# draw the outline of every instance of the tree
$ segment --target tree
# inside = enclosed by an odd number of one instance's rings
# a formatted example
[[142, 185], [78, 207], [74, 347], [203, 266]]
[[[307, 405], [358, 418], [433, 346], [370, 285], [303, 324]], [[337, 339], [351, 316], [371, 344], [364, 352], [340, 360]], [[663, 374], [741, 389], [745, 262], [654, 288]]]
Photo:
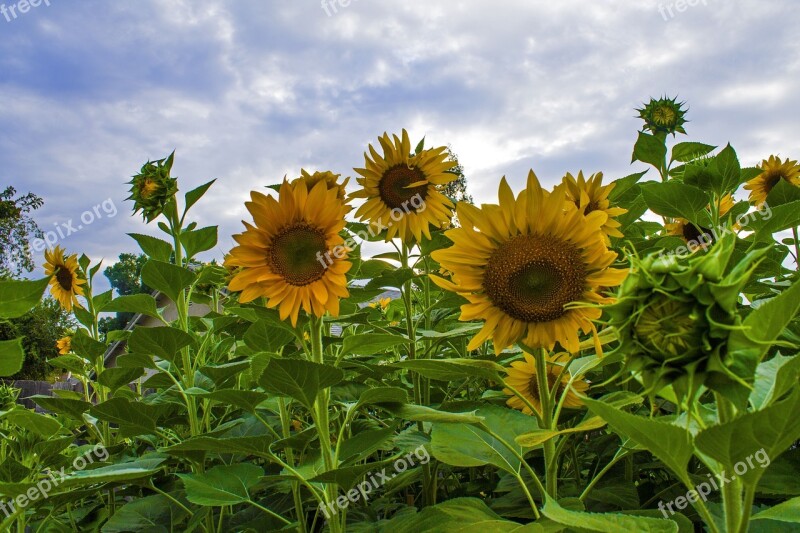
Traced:
[[0, 322], [0, 340], [9, 340], [21, 337], [25, 355], [23, 366], [19, 373], [10, 378], [16, 380], [45, 380], [55, 370], [46, 361], [59, 355], [56, 343], [59, 339], [69, 334], [76, 326], [71, 314], [65, 311], [54, 298], [48, 297], [30, 311], [21, 317]]
[[23, 272], [33, 271], [34, 265], [28, 242], [33, 238], [42, 238], [44, 234], [29, 214], [43, 205], [43, 200], [32, 192], [15, 198], [16, 190], [9, 185], [0, 194], [0, 274], [13, 275], [19, 275]]
[[[142, 254], [137, 255], [128, 253], [124, 253], [119, 255], [119, 261], [113, 265], [106, 268], [103, 273], [109, 281], [113, 289], [121, 296], [153, 292], [150, 288], [143, 284], [141, 280], [141, 271], [148, 259], [146, 255]], [[115, 317], [106, 317], [101, 319], [98, 325], [102, 338], [105, 339], [108, 332], [123, 329], [134, 316], [132, 313], [117, 313]]]
[[[454, 161], [458, 164], [447, 172], [449, 172], [457, 175], [457, 179], [445, 185], [442, 192], [446, 196], [455, 202], [465, 202], [474, 205], [474, 201], [472, 196], [467, 193], [467, 181], [464, 172], [464, 167], [459, 163], [457, 155], [453, 152], [451, 146], [448, 145], [447, 150], [449, 156], [449, 160]], [[451, 227], [459, 227], [458, 215], [454, 212], [451, 219]]]

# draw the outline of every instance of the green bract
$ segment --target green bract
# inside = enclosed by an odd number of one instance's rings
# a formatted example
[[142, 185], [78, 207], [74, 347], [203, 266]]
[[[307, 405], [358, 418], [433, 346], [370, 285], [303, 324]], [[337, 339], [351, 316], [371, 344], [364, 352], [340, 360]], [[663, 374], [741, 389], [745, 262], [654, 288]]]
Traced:
[[683, 126], [686, 122], [685, 118], [686, 110], [682, 109], [683, 102], [678, 103], [675, 97], [671, 99], [663, 97], [657, 100], [651, 98], [650, 102], [641, 109], [637, 109], [645, 123], [644, 129], [650, 131], [655, 134], [660, 133], [675, 135], [676, 132], [687, 134]]
[[738, 297], [762, 252], [749, 254], [735, 264], [731, 260], [735, 243], [733, 233], [725, 236], [706, 255], [652, 255], [643, 259], [634, 258], [631, 273], [621, 287], [618, 302], [607, 309], [610, 316], [610, 324], [618, 330], [620, 343], [618, 350], [624, 357], [626, 370], [640, 376], [649, 393], [654, 394], [665, 386], [672, 385], [679, 396], [696, 391], [702, 385], [723, 392], [731, 386], [745, 386], [752, 382], [753, 376], [735, 372], [734, 356], [728, 352], [728, 339], [732, 331], [741, 330], [743, 319], [739, 312]]
[[177, 179], [170, 177], [170, 173], [174, 158], [174, 151], [167, 158], [144, 164], [139, 173], [129, 182], [132, 186], [130, 191], [132, 195], [126, 199], [134, 200], [134, 213], [141, 211], [144, 219], [149, 223], [163, 212], [167, 203], [178, 191]]

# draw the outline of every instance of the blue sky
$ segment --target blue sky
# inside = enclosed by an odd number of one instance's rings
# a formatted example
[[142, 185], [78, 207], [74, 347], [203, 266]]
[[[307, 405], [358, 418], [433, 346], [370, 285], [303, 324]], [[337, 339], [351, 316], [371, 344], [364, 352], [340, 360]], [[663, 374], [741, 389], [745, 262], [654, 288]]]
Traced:
[[21, 192], [33, 191], [46, 201], [35, 217], [43, 230], [51, 230], [110, 199], [119, 212], [112, 218], [107, 213], [59, 242], [69, 250], [112, 261], [122, 252], [136, 250], [126, 232], [155, 233], [159, 230], [130, 215], [125, 182], [146, 161], [177, 151], [174, 171], [183, 192], [215, 177], [218, 182], [194, 213], [202, 225], [220, 225], [220, 245], [207, 256], [220, 256], [233, 245], [231, 234], [240, 232], [249, 191], [299, 174], [300, 169], [330, 169], [346, 176], [363, 163], [363, 151], [379, 134], [407, 128], [413, 138], [452, 146], [466, 169], [471, 194], [479, 201], [495, 201], [500, 176], [506, 175], [515, 190], [522, 186], [529, 167], [551, 185], [566, 172], [603, 172], [611, 180], [644, 168], [630, 164], [631, 148], [640, 124], [634, 109], [651, 96], [676, 95], [689, 103], [689, 139], [719, 145], [731, 142], [747, 166], [773, 154], [798, 158], [797, 120], [800, 115], [800, 8], [795, 0], [694, 0], [691, 5], [677, 1], [487, 1], [357, 0], [325, 10], [318, 0], [50, 0], [40, 5], [7, 20], [0, 14], [0, 187], [10, 183]]

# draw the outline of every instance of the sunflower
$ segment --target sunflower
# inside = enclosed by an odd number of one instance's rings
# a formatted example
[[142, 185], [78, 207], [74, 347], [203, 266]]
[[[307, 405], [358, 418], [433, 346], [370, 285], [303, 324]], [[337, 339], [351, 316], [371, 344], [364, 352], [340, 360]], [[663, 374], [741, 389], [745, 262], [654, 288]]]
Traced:
[[[508, 376], [504, 382], [515, 389], [530, 402], [537, 412], [541, 414], [541, 398], [538, 385], [536, 361], [533, 356], [524, 351], [524, 360], [513, 361], [507, 371]], [[589, 384], [583, 380], [577, 380], [573, 381], [571, 388], [567, 389], [570, 377], [568, 372], [562, 372], [564, 363], [569, 360], [569, 354], [561, 353], [554, 356], [547, 361], [547, 374], [548, 387], [552, 390], [561, 375], [556, 397], [560, 398], [566, 391], [566, 397], [562, 406], [569, 408], [578, 408], [582, 406], [582, 402], [575, 391], [582, 394], [589, 388]], [[527, 405], [509, 389], [505, 388], [503, 392], [511, 397], [506, 402], [508, 406], [520, 410], [526, 414], [532, 415], [533, 413]]]
[[568, 172], [561, 182], [566, 189], [566, 198], [573, 203], [586, 215], [594, 211], [603, 211], [609, 217], [602, 228], [607, 237], [621, 237], [625, 236], [618, 229], [622, 224], [613, 218], [628, 213], [626, 209], [611, 206], [608, 197], [615, 186], [614, 182], [603, 187], [602, 183], [603, 174], [601, 172], [591, 175], [587, 181], [580, 171], [576, 179]]
[[382, 311], [384, 311], [387, 309], [392, 300], [393, 299], [389, 297], [381, 298], [377, 301], [369, 303], [369, 307], [377, 309], [379, 306]]
[[[714, 232], [710, 229], [697, 226], [688, 220], [681, 218], [676, 218], [674, 221], [665, 225], [665, 229], [668, 235], [681, 237], [690, 247], [693, 250], [699, 247], [704, 247], [714, 241], [715, 237]], [[731, 194], [727, 194], [721, 198], [719, 205], [719, 218], [724, 216], [734, 207], [735, 202]], [[709, 213], [712, 207], [708, 205], [706, 209]]]
[[677, 102], [677, 98], [670, 99], [665, 96], [657, 100], [651, 98], [650, 102], [641, 109], [636, 109], [640, 113], [639, 117], [645, 121], [644, 130], [648, 130], [655, 134], [671, 134], [674, 136], [676, 132], [686, 134], [683, 124], [687, 122], [685, 119], [686, 111], [683, 107], [684, 102]]
[[327, 311], [337, 317], [339, 312], [339, 298], [348, 296], [346, 274], [351, 268], [343, 238], [338, 234], [345, 226], [345, 216], [351, 208], [338, 195], [337, 187], [330, 188], [322, 179], [309, 191], [304, 179], [290, 185], [285, 179], [281, 186], [278, 199], [256, 192], [251, 193], [252, 201], [245, 204], [256, 225], [245, 222], [246, 231], [233, 237], [239, 245], [231, 250], [224, 264], [229, 268], [239, 267], [229, 285], [229, 289], [235, 292], [241, 291], [240, 302], [248, 302], [260, 297], [266, 297], [268, 307], [279, 307], [281, 320], [291, 317], [292, 324], [296, 326], [301, 307], [308, 313], [321, 317]]
[[65, 355], [71, 352], [71, 336], [65, 336], [57, 341], [56, 344], [60, 355]]
[[350, 178], [346, 178], [341, 184], [337, 182], [341, 174], [335, 174], [329, 171], [318, 171], [310, 174], [305, 170], [301, 168], [301, 176], [290, 183], [294, 186], [297, 182], [302, 180], [306, 182], [307, 189], [310, 190], [320, 181], [324, 181], [329, 189], [333, 188], [337, 189], [338, 198], [344, 201], [346, 193], [346, 186]]
[[82, 285], [86, 284], [86, 280], [82, 278], [76, 253], [67, 257], [63, 248], [57, 245], [54, 249], [45, 251], [45, 262], [44, 267], [46, 275], [50, 276], [51, 293], [65, 310], [72, 311], [73, 306], [81, 307], [77, 297], [84, 294]]
[[605, 212], [598, 210], [585, 215], [564, 198], [564, 188], [558, 187], [550, 195], [542, 189], [532, 170], [526, 188], [516, 199], [504, 177], [500, 183], [499, 205], [484, 205], [480, 208], [464, 203], [458, 203], [458, 214], [462, 226], [445, 233], [455, 244], [450, 248], [434, 251], [432, 256], [444, 268], [453, 272], [452, 281], [436, 276], [431, 277], [440, 287], [460, 294], [470, 302], [461, 307], [461, 321], [484, 319], [484, 326], [467, 347], [472, 351], [489, 339], [493, 339], [496, 354], [522, 339], [527, 346], [553, 348], [556, 342], [571, 353], [579, 350], [579, 331], [586, 333], [596, 331], [592, 321], [601, 317], [601, 310], [594, 304], [607, 303], [613, 300], [601, 294], [601, 289], [620, 285], [628, 270], [611, 268], [618, 255], [607, 249], [601, 230], [608, 218]]
[[747, 182], [743, 189], [751, 190], [749, 198], [750, 202], [759, 206], [765, 203], [768, 195], [777, 184], [783, 179], [792, 185], [800, 188], [800, 166], [797, 161], [792, 161], [787, 158], [785, 162], [781, 162], [781, 159], [775, 156], [771, 156], [763, 161], [760, 166], [762, 173], [755, 178]]
[[423, 234], [430, 240], [430, 224], [439, 229], [450, 223], [453, 204], [441, 191], [441, 187], [456, 179], [456, 175], [447, 171], [458, 164], [454, 161], [449, 161], [446, 147], [424, 150], [414, 155], [411, 154], [411, 146], [407, 131], [402, 130], [402, 140], [395, 135], [391, 138], [385, 133], [379, 140], [384, 152], [382, 157], [370, 144], [369, 149], [371, 156], [365, 153], [365, 168], [354, 170], [361, 175], [357, 180], [362, 189], [351, 194], [351, 198], [364, 198], [368, 200], [357, 210], [356, 215], [361, 221], [367, 220], [380, 230], [387, 228], [386, 241], [398, 236], [407, 244], [413, 239], [420, 242]]
[[148, 161], [140, 170], [139, 174], [135, 175], [129, 183], [131, 187], [130, 191], [131, 195], [126, 199], [134, 201], [134, 213], [141, 211], [144, 219], [149, 223], [161, 214], [169, 201], [178, 191], [177, 179], [170, 176], [172, 165], [174, 161], [174, 152], [166, 158], [152, 162]]

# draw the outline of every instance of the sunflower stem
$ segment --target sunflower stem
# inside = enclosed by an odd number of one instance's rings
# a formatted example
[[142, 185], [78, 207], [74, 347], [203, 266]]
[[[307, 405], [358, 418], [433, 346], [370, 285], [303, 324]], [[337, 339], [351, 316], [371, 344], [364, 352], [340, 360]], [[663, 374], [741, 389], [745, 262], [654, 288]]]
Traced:
[[794, 245], [795, 249], [795, 254], [796, 270], [800, 270], [800, 239], [798, 235], [798, 227], [794, 227], [793, 230]]
[[[553, 416], [551, 400], [551, 393], [548, 380], [547, 357], [548, 353], [546, 349], [542, 348], [535, 356], [537, 372], [537, 379], [541, 409], [541, 416], [544, 429], [549, 430], [553, 430]], [[558, 467], [557, 462], [556, 445], [554, 439], [548, 439], [543, 445], [545, 468], [545, 481], [547, 493], [556, 500], [557, 498], [557, 490], [558, 482], [557, 473]]]

